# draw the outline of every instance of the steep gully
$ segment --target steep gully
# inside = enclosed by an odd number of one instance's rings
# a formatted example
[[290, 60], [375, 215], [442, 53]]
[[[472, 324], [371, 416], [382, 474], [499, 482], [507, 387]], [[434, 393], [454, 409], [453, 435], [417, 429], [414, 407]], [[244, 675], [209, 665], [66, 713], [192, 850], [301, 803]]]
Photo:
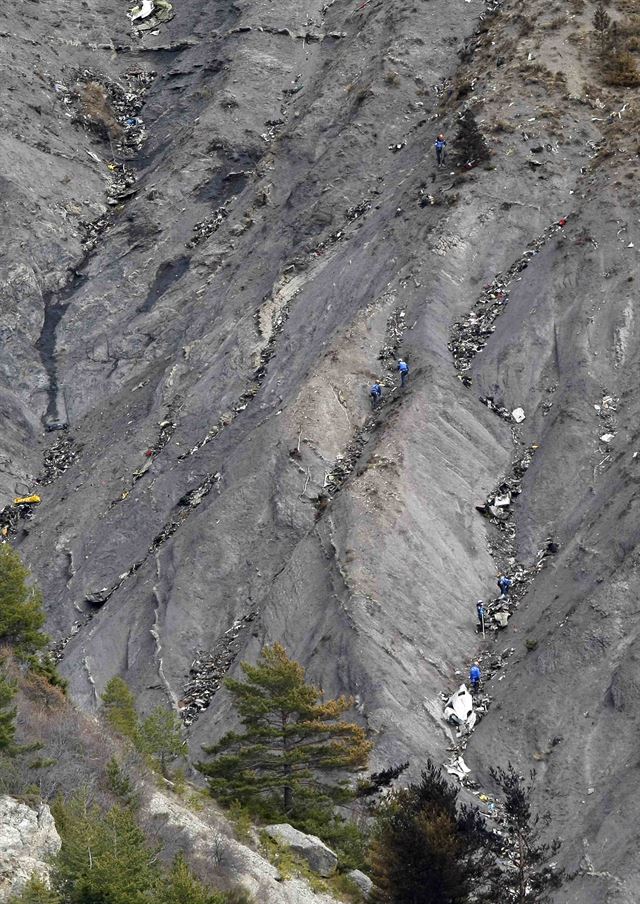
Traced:
[[[522, 493], [521, 482], [537, 449], [536, 443], [525, 447], [520, 426], [522, 416], [518, 410], [511, 411], [490, 397], [480, 397], [479, 401], [511, 425], [512, 459], [509, 471], [497, 484], [484, 503], [475, 507], [492, 528], [488, 534], [488, 545], [498, 573], [511, 576], [513, 584], [506, 599], [502, 595], [486, 607], [487, 618], [482, 630], [484, 638], [475, 660], [481, 665], [482, 682], [474, 698], [475, 723], [470, 727], [465, 724], [456, 727], [455, 737], [448, 749], [451, 755], [444, 768], [485, 805], [483, 815], [494, 824], [496, 832], [502, 836], [506, 854], [511, 843], [505, 832], [506, 826], [500, 804], [473, 778], [463, 758], [475, 726], [489, 710], [493, 698], [486, 686], [493, 680], [503, 680], [507, 676], [503, 670], [514, 648], [498, 646], [499, 636], [507, 627], [508, 620], [522, 602], [536, 576], [558, 550], [558, 544], [549, 536], [530, 565], [525, 565], [517, 560], [516, 529], [514, 518], [514, 501]], [[512, 284], [523, 279], [531, 258], [540, 252], [550, 240], [566, 227], [568, 216], [550, 226], [530, 243], [522, 255], [504, 272], [498, 273], [490, 284], [486, 285], [467, 315], [453, 324], [448, 345], [458, 377], [467, 390], [472, 387], [472, 379], [468, 372], [476, 356], [486, 347], [495, 328], [495, 323], [509, 303], [509, 291]], [[455, 689], [451, 688], [440, 696], [444, 705]]]

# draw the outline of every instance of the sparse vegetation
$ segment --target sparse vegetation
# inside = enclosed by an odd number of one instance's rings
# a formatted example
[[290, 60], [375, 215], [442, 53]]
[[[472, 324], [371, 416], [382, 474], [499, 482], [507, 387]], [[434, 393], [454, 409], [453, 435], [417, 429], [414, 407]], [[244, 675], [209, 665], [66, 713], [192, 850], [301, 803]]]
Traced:
[[15, 702], [16, 688], [16, 684], [8, 676], [5, 670], [4, 663], [0, 660], [0, 753], [10, 754], [15, 744], [15, 734], [16, 728], [15, 724], [16, 710]]
[[595, 31], [600, 53], [601, 59], [605, 58], [608, 44], [608, 36], [611, 25], [611, 19], [605, 10], [603, 4], [599, 3], [595, 11], [592, 24]]
[[134, 696], [127, 684], [122, 678], [115, 676], [106, 685], [102, 696], [104, 712], [106, 720], [113, 730], [123, 737], [129, 739], [138, 751], [148, 757], [151, 765], [168, 778], [168, 764], [185, 753], [186, 747], [181, 720], [174, 711], [165, 707], [156, 707], [144, 720], [140, 721], [136, 709]]
[[632, 51], [638, 49], [640, 28], [636, 21], [638, 17], [634, 17], [621, 24], [613, 20], [605, 10], [603, 4], [599, 3], [595, 10], [592, 22], [595, 40], [598, 50], [600, 64], [604, 79], [607, 84], [618, 87], [635, 87], [640, 84], [640, 74]]
[[164, 869], [159, 859], [160, 847], [151, 845], [136, 820], [134, 811], [130, 807], [114, 806], [105, 811], [89, 801], [86, 793], [79, 793], [68, 801], [57, 800], [52, 808], [62, 841], [62, 848], [52, 864], [52, 879], [50, 897], [41, 897], [43, 890], [32, 883], [18, 900], [22, 904], [55, 904], [60, 901], [66, 904], [149, 904], [158, 900], [165, 904], [249, 904], [249, 898], [242, 892], [217, 892], [195, 877], [181, 853], [177, 855], [170, 869]]
[[500, 863], [496, 864], [491, 877], [492, 892], [496, 901], [511, 901], [515, 904], [544, 904], [551, 900], [551, 893], [563, 884], [565, 874], [553, 864], [552, 859], [561, 847], [558, 839], [546, 844], [540, 841], [540, 827], [549, 825], [551, 817], [547, 814], [542, 816], [533, 814], [531, 804], [535, 773], [531, 771], [528, 785], [510, 763], [506, 769], [492, 768], [490, 773], [502, 792], [507, 835], [509, 842], [503, 856], [506, 861], [506, 868]]
[[124, 680], [118, 676], [114, 676], [107, 684], [102, 695], [103, 709], [106, 721], [115, 732], [134, 741], [138, 728], [138, 718], [133, 694]]

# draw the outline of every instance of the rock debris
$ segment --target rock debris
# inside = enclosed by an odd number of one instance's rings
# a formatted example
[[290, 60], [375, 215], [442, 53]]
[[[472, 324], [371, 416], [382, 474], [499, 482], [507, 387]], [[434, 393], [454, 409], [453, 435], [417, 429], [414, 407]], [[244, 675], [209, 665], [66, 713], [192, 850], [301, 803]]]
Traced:
[[210, 704], [225, 676], [238, 655], [243, 634], [248, 626], [258, 617], [258, 611], [254, 610], [238, 619], [234, 623], [219, 639], [209, 651], [198, 650], [190, 669], [188, 682], [184, 686], [182, 698], [179, 704], [180, 713], [186, 727], [191, 725]]
[[550, 239], [562, 229], [567, 220], [563, 218], [562, 225], [559, 221], [551, 225], [531, 243], [530, 248], [504, 273], [499, 274], [485, 287], [469, 313], [461, 320], [454, 323], [448, 347], [454, 359], [454, 365], [462, 382], [467, 386], [471, 386], [471, 378], [466, 372], [477, 354], [483, 350], [495, 328], [495, 322], [502, 313], [509, 301], [509, 287], [528, 266], [531, 258], [540, 252]]

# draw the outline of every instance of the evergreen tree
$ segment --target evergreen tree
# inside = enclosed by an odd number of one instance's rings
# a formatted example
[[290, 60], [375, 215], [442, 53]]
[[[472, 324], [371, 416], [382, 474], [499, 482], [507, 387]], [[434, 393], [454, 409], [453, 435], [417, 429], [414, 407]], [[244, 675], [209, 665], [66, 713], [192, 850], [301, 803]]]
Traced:
[[550, 900], [550, 892], [560, 887], [564, 880], [564, 872], [551, 865], [551, 860], [561, 846], [558, 840], [547, 843], [540, 843], [540, 824], [549, 825], [550, 816], [533, 815], [531, 807], [531, 796], [535, 775], [532, 771], [528, 785], [509, 762], [507, 769], [491, 768], [491, 775], [502, 791], [504, 814], [506, 822], [507, 849], [501, 855], [508, 863], [508, 869], [503, 869], [497, 864], [492, 874], [492, 889], [496, 900], [505, 900], [519, 904], [544, 904]]
[[158, 878], [155, 862], [157, 851], [150, 849], [131, 811], [117, 806], [103, 814], [97, 806], [88, 806], [86, 796], [79, 795], [67, 804], [55, 802], [54, 813], [62, 841], [62, 846], [54, 865], [52, 876], [54, 887], [66, 904], [148, 904]]
[[0, 753], [11, 754], [14, 749], [16, 708], [14, 702], [16, 691], [16, 685], [7, 676], [0, 663]]
[[157, 762], [162, 773], [166, 778], [168, 763], [177, 757], [185, 753], [186, 743], [183, 737], [181, 720], [174, 711], [163, 707], [158, 707], [141, 723], [137, 737], [137, 745], [141, 751], [153, 757]]
[[478, 126], [474, 115], [471, 109], [467, 109], [460, 117], [458, 131], [456, 138], [455, 151], [457, 161], [460, 166], [474, 166], [488, 159], [490, 155], [486, 141]]
[[136, 807], [139, 801], [134, 784], [114, 756], [108, 762], [106, 768], [106, 776], [109, 789], [129, 807]]
[[362, 728], [340, 718], [354, 703], [344, 696], [322, 703], [320, 689], [305, 682], [305, 671], [301, 665], [288, 657], [282, 645], [276, 644], [263, 650], [257, 665], [241, 664], [247, 681], [227, 679], [226, 683], [244, 727], [244, 733], [230, 732], [216, 744], [203, 750], [214, 758], [212, 762], [198, 764], [199, 770], [208, 777], [212, 793], [227, 803], [237, 799], [250, 806], [258, 806], [262, 798], [280, 796], [282, 811], [288, 815], [295, 804], [337, 797], [344, 784], [331, 784], [328, 777], [337, 771], [355, 771], [365, 767], [371, 747]]
[[135, 741], [138, 731], [138, 717], [136, 712], [134, 696], [127, 684], [122, 678], [115, 676], [107, 682], [102, 697], [105, 717], [109, 725], [118, 733]]
[[44, 678], [49, 685], [59, 688], [62, 693], [66, 695], [68, 685], [68, 681], [62, 677], [58, 671], [55, 660], [50, 653], [28, 656], [26, 660], [31, 672]]
[[15, 895], [8, 899], [8, 904], [60, 904], [60, 899], [56, 892], [39, 876], [34, 873], [19, 894]]
[[7, 543], [0, 545], [0, 644], [9, 644], [21, 659], [43, 648], [48, 642], [48, 638], [41, 630], [45, 621], [45, 617], [42, 606], [42, 596], [39, 590], [27, 583], [30, 576], [28, 569], [24, 566], [17, 552]]
[[428, 761], [420, 781], [394, 793], [380, 808], [370, 858], [375, 887], [372, 900], [379, 904], [466, 904], [470, 902], [492, 901], [481, 889], [486, 872], [493, 862], [492, 838], [485, 828], [483, 819], [476, 809], [457, 806], [458, 791], [442, 775], [441, 770]]
[[593, 26], [597, 36], [601, 56], [603, 59], [606, 55], [608, 44], [608, 35], [611, 24], [610, 16], [606, 12], [602, 3], [598, 3], [593, 18]]

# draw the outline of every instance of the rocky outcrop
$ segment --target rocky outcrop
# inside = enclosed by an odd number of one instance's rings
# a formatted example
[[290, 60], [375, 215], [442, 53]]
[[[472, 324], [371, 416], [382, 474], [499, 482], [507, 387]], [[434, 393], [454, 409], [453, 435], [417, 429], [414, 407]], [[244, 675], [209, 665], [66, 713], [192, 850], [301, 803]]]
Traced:
[[216, 884], [222, 882], [243, 886], [260, 904], [336, 904], [335, 899], [329, 895], [313, 892], [304, 880], [295, 878], [282, 879], [278, 869], [256, 851], [235, 839], [229, 824], [222, 814], [212, 805], [207, 805], [197, 813], [193, 812], [180, 801], [155, 789], [144, 805], [145, 812], [158, 836], [175, 844], [177, 839], [188, 852], [190, 861], [217, 880]]
[[347, 873], [348, 878], [356, 885], [358, 886], [363, 893], [365, 900], [369, 896], [373, 888], [373, 881], [364, 873], [356, 868]]
[[324, 877], [329, 877], [335, 873], [337, 866], [337, 855], [317, 837], [300, 832], [288, 824], [278, 824], [265, 827], [266, 833], [280, 844], [289, 848], [295, 853], [303, 857], [313, 871]]
[[21, 890], [30, 877], [35, 873], [48, 880], [49, 872], [48, 859], [59, 851], [61, 843], [51, 812], [47, 805], [40, 806], [37, 810], [29, 807], [8, 796], [1, 796], [0, 801], [0, 901], [4, 901]]

